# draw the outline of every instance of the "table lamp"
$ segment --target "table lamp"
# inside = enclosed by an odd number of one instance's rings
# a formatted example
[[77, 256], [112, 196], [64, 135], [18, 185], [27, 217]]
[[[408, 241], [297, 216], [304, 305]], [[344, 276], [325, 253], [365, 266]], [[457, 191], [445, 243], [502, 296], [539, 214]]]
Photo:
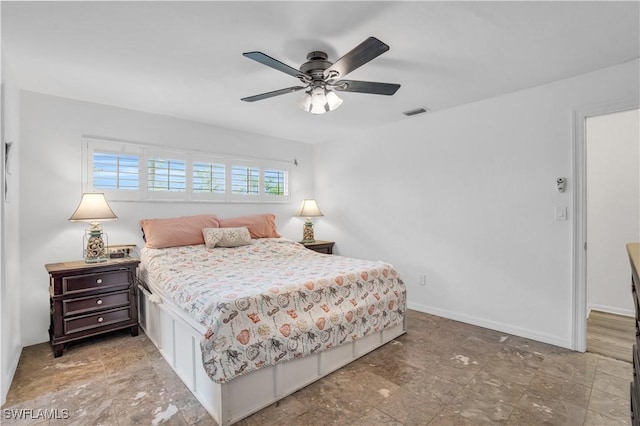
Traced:
[[78, 207], [69, 219], [72, 222], [81, 221], [90, 223], [87, 229], [83, 240], [85, 249], [84, 258], [86, 263], [94, 263], [105, 262], [107, 259], [107, 245], [104, 241], [108, 241], [107, 235], [103, 233], [101, 221], [110, 221], [118, 219], [108, 204], [103, 193], [84, 193]]
[[319, 217], [323, 215], [314, 199], [304, 199], [299, 210], [297, 211], [296, 216], [307, 217], [303, 227], [303, 243], [311, 243], [315, 242], [314, 236], [313, 225], [311, 217]]

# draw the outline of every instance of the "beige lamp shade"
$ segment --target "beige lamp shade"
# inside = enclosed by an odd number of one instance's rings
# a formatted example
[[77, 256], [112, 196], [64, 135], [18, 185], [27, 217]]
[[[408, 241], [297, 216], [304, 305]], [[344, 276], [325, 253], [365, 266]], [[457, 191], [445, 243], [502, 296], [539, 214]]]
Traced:
[[112, 221], [118, 219], [107, 202], [103, 193], [84, 193], [78, 207], [68, 220], [74, 222], [78, 221], [91, 222]]
[[297, 211], [296, 216], [305, 217], [315, 217], [324, 216], [320, 210], [315, 200], [313, 199], [304, 199], [301, 204], [300, 209]]

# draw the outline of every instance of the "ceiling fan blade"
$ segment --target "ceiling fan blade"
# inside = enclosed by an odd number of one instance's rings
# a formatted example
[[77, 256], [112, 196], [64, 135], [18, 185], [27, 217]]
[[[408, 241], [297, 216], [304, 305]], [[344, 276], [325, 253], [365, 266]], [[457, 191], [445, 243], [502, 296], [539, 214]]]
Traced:
[[384, 95], [393, 95], [400, 88], [400, 84], [385, 83], [364, 81], [346, 80], [341, 80], [334, 84], [336, 84], [335, 90], [346, 92], [354, 92], [375, 94]]
[[335, 63], [324, 71], [324, 78], [329, 79], [340, 78], [375, 58], [385, 52], [389, 50], [389, 46], [374, 37], [370, 37], [335, 62]]
[[296, 86], [274, 91], [264, 93], [257, 95], [252, 96], [243, 98], [240, 100], [248, 102], [252, 102], [273, 97], [301, 90], [307, 88], [304, 86]]
[[256, 51], [250, 52], [243, 53], [243, 56], [247, 57], [256, 61], [260, 63], [285, 73], [297, 78], [304, 77], [304, 74], [300, 71], [281, 62], [261, 52]]

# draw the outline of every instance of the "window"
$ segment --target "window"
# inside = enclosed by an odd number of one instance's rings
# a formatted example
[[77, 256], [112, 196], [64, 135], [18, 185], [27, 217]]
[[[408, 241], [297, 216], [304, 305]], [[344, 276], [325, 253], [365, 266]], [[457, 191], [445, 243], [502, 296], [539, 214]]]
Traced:
[[264, 169], [264, 194], [267, 196], [288, 196], [288, 172], [284, 170], [270, 169]]
[[193, 181], [193, 193], [202, 193], [223, 194], [226, 192], [225, 177], [225, 165], [223, 164], [208, 163], [202, 162], [193, 162], [193, 173], [192, 177]]
[[137, 146], [120, 142], [91, 139], [83, 139], [83, 164], [82, 168], [83, 178], [83, 192], [103, 192], [109, 200], [133, 201], [139, 199], [145, 180], [140, 178], [143, 164], [142, 150]]
[[83, 138], [83, 191], [88, 192], [98, 191], [106, 194], [109, 200], [122, 201], [251, 202], [290, 203], [290, 171], [287, 163], [278, 161], [268, 161], [256, 159], [241, 159], [225, 156], [192, 151], [161, 149], [148, 145], [88, 138]]
[[186, 192], [186, 165], [185, 161], [169, 159], [152, 158], [148, 160], [147, 171], [148, 169], [148, 191], [161, 191]]
[[233, 165], [231, 169], [231, 190], [232, 194], [257, 195], [259, 194], [259, 169], [256, 167]]
[[93, 151], [93, 168], [92, 172], [94, 189], [101, 190], [124, 190], [129, 191], [134, 190], [138, 191], [139, 171], [139, 158], [135, 155], [129, 155], [98, 152]]

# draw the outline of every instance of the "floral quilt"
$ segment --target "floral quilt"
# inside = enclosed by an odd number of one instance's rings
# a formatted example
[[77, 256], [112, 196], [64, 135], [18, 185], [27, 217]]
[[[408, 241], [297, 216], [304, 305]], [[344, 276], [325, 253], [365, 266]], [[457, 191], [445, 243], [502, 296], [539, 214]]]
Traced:
[[165, 295], [208, 329], [201, 342], [204, 368], [213, 380], [222, 383], [242, 374], [283, 361], [301, 357], [358, 339], [403, 322], [406, 302], [406, 287], [392, 266], [383, 262], [362, 260], [340, 256], [319, 254], [295, 242], [284, 239], [259, 239], [246, 246], [208, 249], [203, 245], [158, 249], [143, 249], [141, 259], [149, 279], [162, 288]]

